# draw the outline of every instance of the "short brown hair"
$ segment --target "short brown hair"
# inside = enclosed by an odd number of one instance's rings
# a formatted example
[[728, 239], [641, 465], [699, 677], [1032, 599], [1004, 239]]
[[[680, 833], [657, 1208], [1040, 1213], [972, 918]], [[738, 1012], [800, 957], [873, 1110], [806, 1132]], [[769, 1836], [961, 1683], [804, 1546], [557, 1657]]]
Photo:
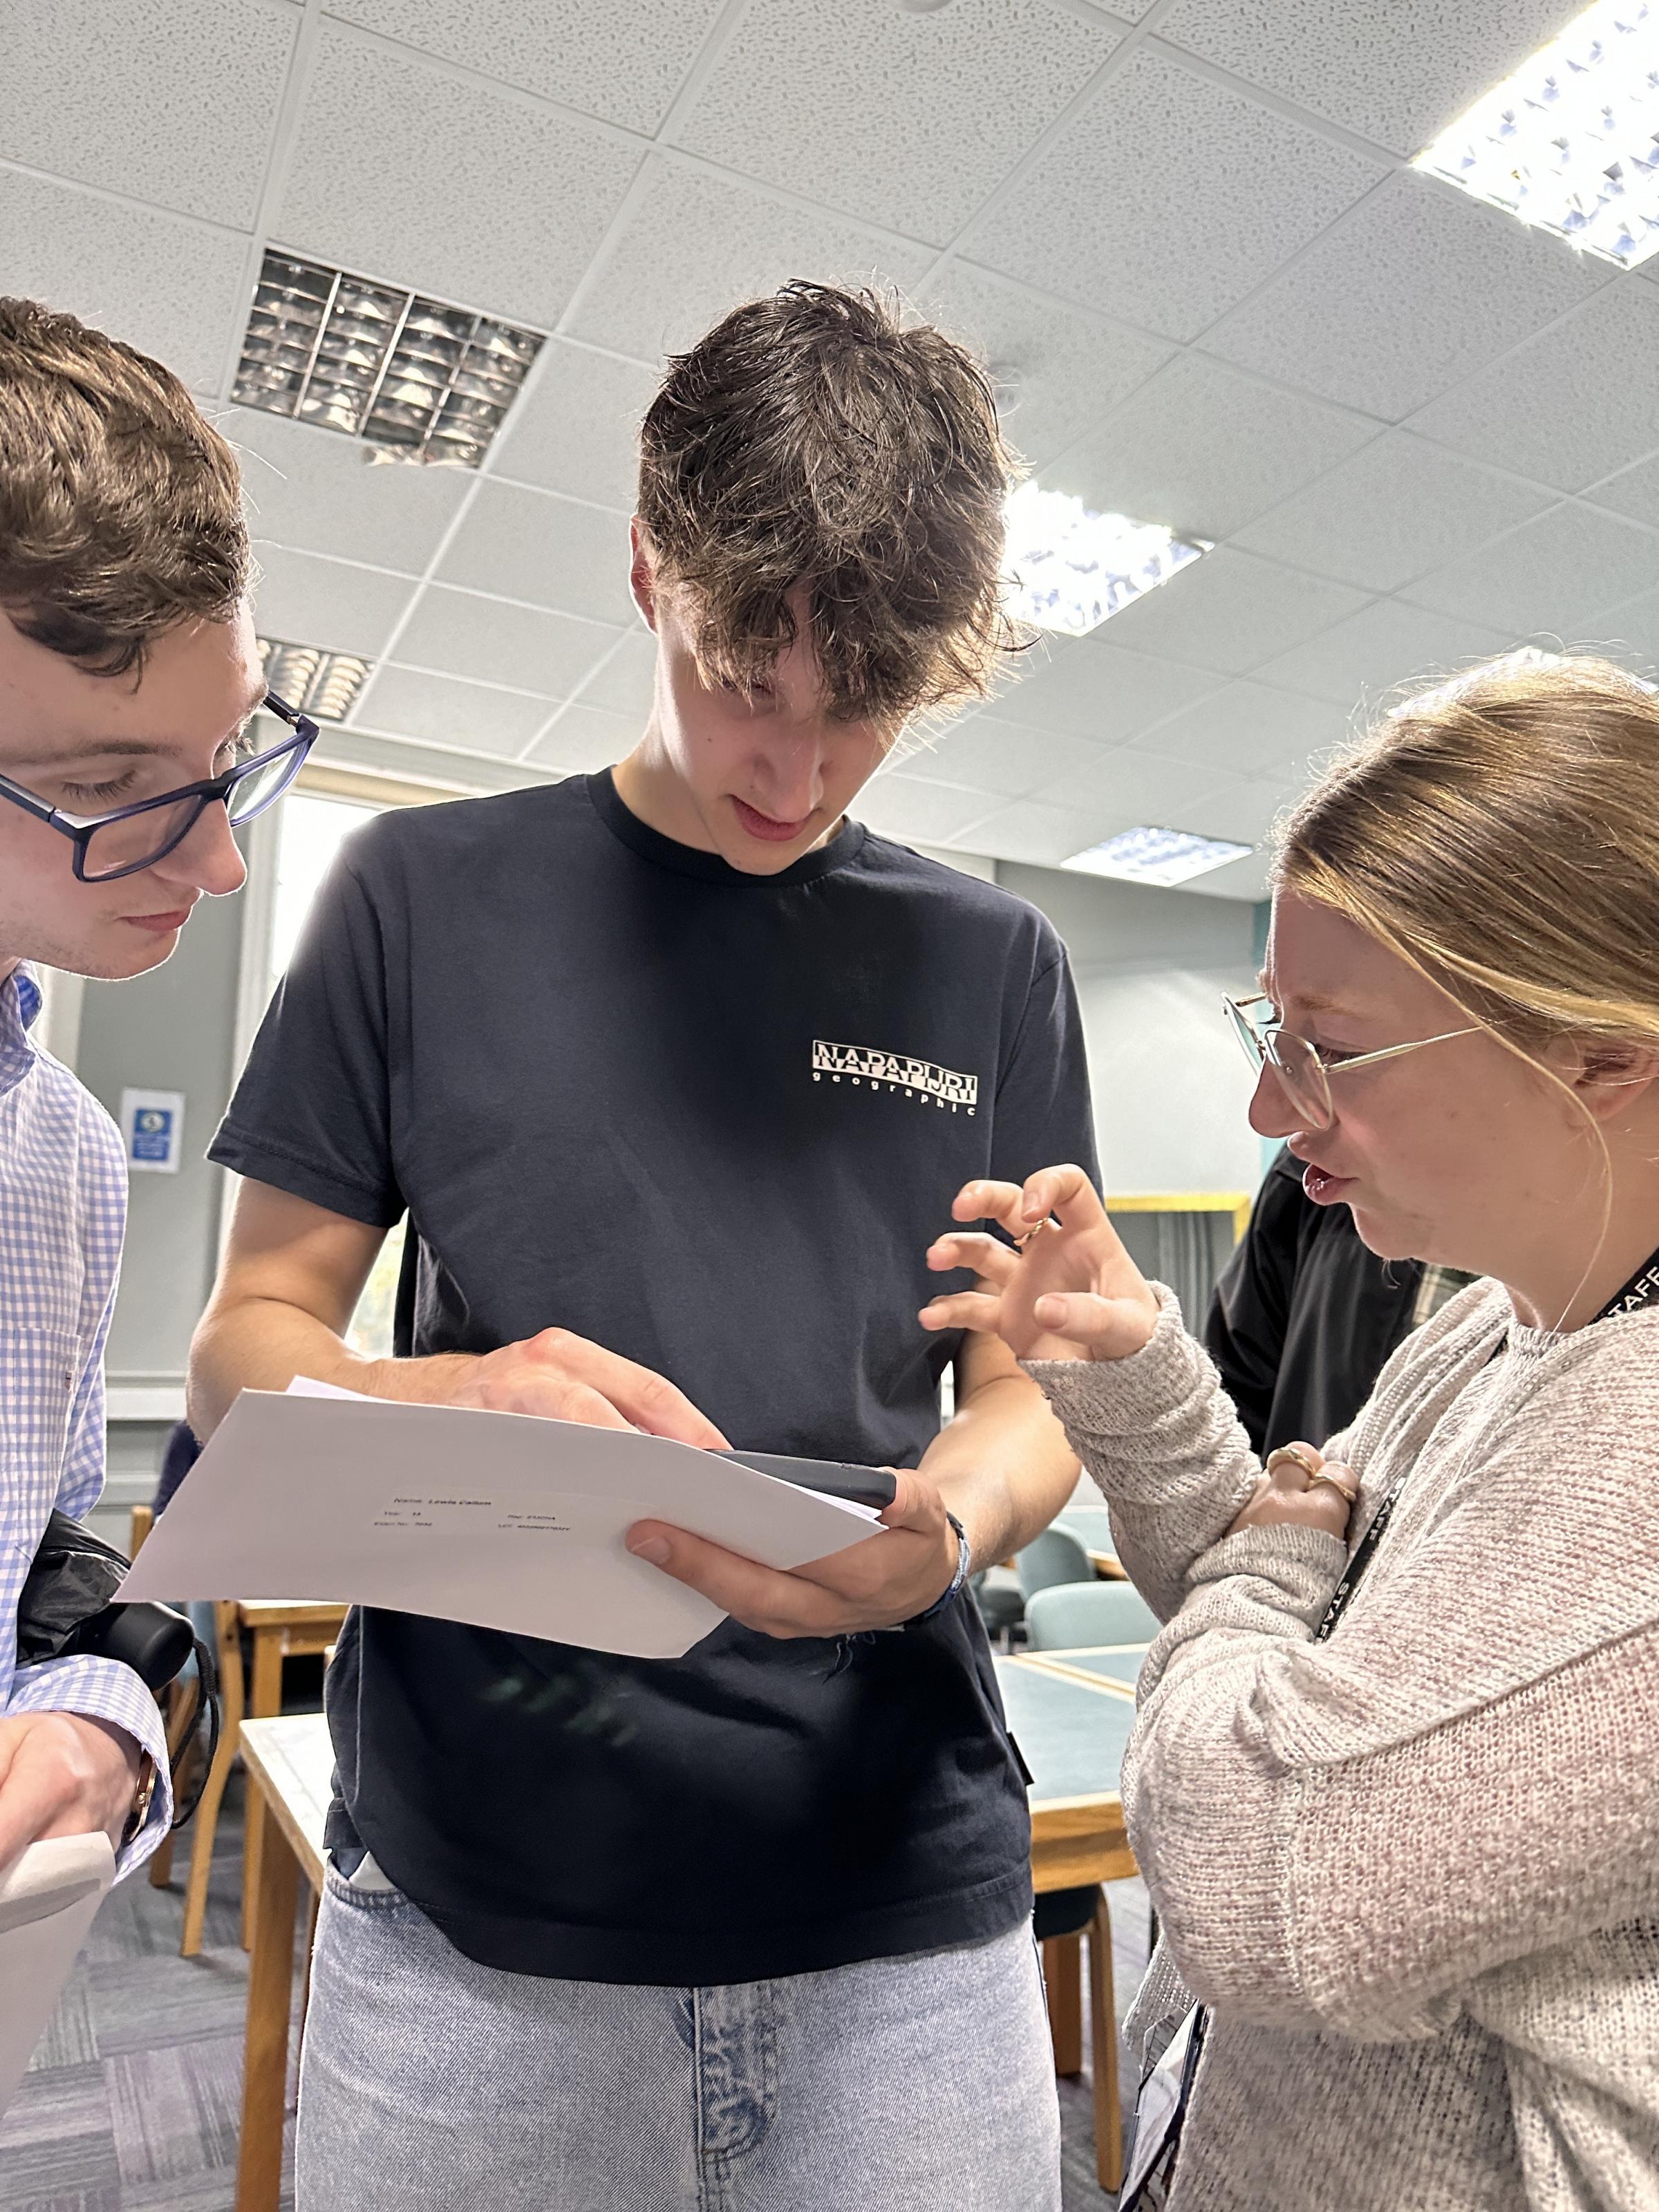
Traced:
[[97, 674], [121, 675], [141, 665], [148, 645], [183, 619], [228, 617], [246, 588], [249, 559], [236, 462], [226, 441], [207, 423], [179, 379], [156, 362], [76, 320], [27, 300], [0, 298], [0, 605], [21, 633]]
[[983, 694], [1000, 653], [1022, 643], [1002, 608], [1003, 505], [1018, 466], [1000, 434], [990, 384], [967, 352], [935, 327], [909, 326], [873, 295], [799, 281], [730, 313], [691, 350], [675, 358], [642, 426], [639, 511], [666, 580], [687, 592], [699, 665], [708, 676], [744, 685], [756, 681], [796, 635], [788, 596], [799, 585], [810, 591], [811, 632], [833, 716], [885, 720]]

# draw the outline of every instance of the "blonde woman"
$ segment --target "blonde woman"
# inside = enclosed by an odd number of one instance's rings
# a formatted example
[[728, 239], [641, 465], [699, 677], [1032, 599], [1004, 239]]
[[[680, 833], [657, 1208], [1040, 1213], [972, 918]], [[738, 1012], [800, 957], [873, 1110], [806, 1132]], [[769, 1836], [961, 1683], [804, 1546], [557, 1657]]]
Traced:
[[1203, 2028], [1168, 2200], [1180, 2212], [1652, 2212], [1659, 2184], [1659, 704], [1614, 666], [1582, 659], [1539, 669], [1498, 664], [1408, 704], [1300, 805], [1281, 841], [1262, 1003], [1233, 1011], [1260, 1072], [1251, 1125], [1291, 1143], [1316, 1202], [1347, 1204], [1368, 1246], [1482, 1275], [1398, 1351], [1348, 1431], [1260, 1466], [1169, 1292], [1139, 1277], [1079, 1170], [964, 1189], [957, 1218], [994, 1218], [1021, 1242], [947, 1234], [930, 1262], [979, 1270], [979, 1289], [933, 1302], [926, 1323], [995, 1331], [1029, 1364], [1110, 1504], [1121, 1555], [1167, 1625], [1150, 1652], [1122, 1785], [1130, 1831], [1164, 1936], [1130, 2027], [1145, 2063], [1194, 1996]]

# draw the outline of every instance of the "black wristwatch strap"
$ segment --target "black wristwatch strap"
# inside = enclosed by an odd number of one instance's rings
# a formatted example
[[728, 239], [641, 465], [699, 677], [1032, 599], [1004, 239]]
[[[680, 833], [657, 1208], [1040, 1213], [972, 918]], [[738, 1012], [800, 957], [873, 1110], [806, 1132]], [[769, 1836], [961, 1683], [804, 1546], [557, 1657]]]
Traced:
[[905, 1628], [918, 1626], [929, 1621], [941, 1613], [957, 1600], [967, 1583], [971, 1568], [971, 1549], [965, 1530], [958, 1519], [947, 1510], [945, 1517], [957, 1535], [958, 1550], [956, 1571], [949, 1585], [931, 1605], [903, 1623]]

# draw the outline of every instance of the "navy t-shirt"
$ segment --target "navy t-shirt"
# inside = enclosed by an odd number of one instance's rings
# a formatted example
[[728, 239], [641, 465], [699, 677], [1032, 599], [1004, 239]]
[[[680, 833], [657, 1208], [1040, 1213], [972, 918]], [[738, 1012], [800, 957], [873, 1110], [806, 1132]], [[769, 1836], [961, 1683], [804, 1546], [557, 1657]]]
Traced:
[[[384, 814], [349, 840], [274, 1000], [211, 1156], [233, 1170], [377, 1227], [409, 1215], [415, 1257], [400, 1318], [399, 1352], [486, 1352], [558, 1325], [665, 1374], [739, 1447], [879, 1465], [915, 1465], [939, 1426], [939, 1380], [960, 1340], [924, 1333], [915, 1311], [940, 1286], [922, 1261], [963, 1182], [1094, 1157], [1083, 1042], [1062, 946], [1031, 907], [847, 823], [830, 843], [773, 877], [744, 875], [641, 824], [602, 774], [538, 790]], [[637, 1661], [383, 1610], [353, 1614], [327, 1681], [339, 1785], [330, 1841], [362, 1844], [465, 1953], [492, 1966], [578, 1979], [692, 1985], [759, 1979], [994, 1936], [1030, 1911], [1027, 1804], [977, 1613], [964, 1601], [923, 1627], [854, 1640], [774, 1640], [727, 1621], [679, 1662]]]

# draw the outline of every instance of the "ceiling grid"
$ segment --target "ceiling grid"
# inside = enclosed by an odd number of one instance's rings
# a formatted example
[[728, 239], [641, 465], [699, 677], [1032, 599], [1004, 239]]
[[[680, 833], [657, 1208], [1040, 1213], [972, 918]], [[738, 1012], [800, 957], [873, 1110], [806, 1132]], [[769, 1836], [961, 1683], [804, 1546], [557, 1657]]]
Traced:
[[[31, 120], [53, 58], [145, 0], [13, 0], [0, 112], [0, 289], [34, 291], [167, 355], [217, 405], [247, 465], [266, 635], [376, 664], [336, 748], [532, 778], [592, 767], [630, 742], [649, 701], [649, 647], [623, 592], [632, 435], [665, 347], [685, 343], [724, 302], [798, 274], [887, 283], [984, 348], [1040, 483], [1214, 542], [1215, 550], [1082, 639], [1047, 639], [988, 703], [898, 757], [867, 793], [866, 818], [896, 835], [1046, 865], [1142, 821], [1252, 842], [1368, 697], [1426, 670], [1542, 635], [1659, 659], [1659, 409], [1641, 374], [1659, 307], [1659, 273], [1615, 271], [1407, 169], [1423, 143], [1578, 11], [1560, 0], [1424, 0], [1380, 12], [1363, 0], [962, 0], [917, 15], [885, 0], [654, 0], [648, 53], [632, 0], [157, 0], [156, 99], [206, 103], [246, 76], [245, 131], [205, 131], [198, 162], [143, 143], [144, 105], [109, 124], [100, 68], [52, 150]], [[366, 465], [349, 438], [227, 405], [252, 288], [267, 245], [545, 334], [526, 384], [477, 471]], [[1259, 854], [1194, 886], [1224, 896], [1260, 891]]]

